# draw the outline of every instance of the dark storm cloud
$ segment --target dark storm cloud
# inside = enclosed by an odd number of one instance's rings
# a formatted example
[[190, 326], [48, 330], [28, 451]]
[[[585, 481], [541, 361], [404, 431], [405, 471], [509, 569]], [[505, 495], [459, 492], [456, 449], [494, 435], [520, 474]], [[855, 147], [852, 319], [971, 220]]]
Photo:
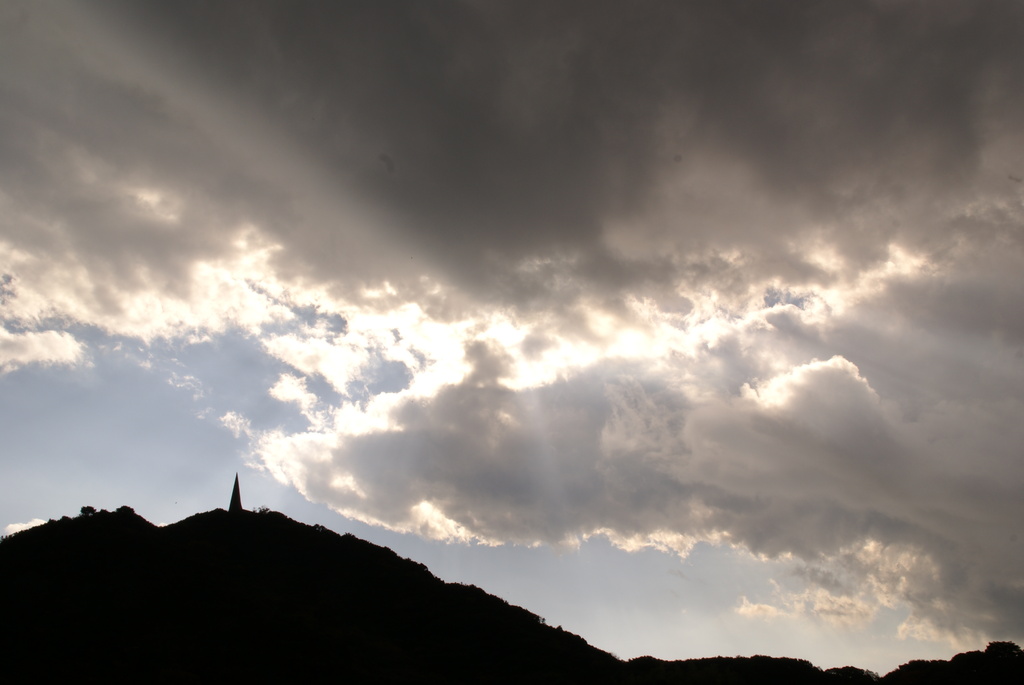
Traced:
[[[336, 210], [337, 199], [321, 191], [257, 122], [209, 91], [200, 78], [184, 78], [171, 58], [163, 62], [139, 48], [154, 36], [121, 32], [115, 22], [102, 21], [102, 10], [69, 3], [14, 3], [4, 4], [0, 50], [0, 184], [5, 211], [0, 223], [7, 246], [28, 255], [47, 255], [47, 261], [20, 265], [21, 281], [55, 279], [47, 270], [60, 263], [64, 281], [86, 274], [74, 287], [78, 305], [113, 319], [128, 316], [131, 294], [153, 293], [178, 299], [186, 308], [196, 299], [194, 276], [197, 262], [216, 264], [240, 253], [236, 240], [250, 228], [248, 249], [266, 246], [265, 235], [287, 236], [310, 225], [329, 234], [309, 238], [321, 252], [326, 239], [332, 267], [357, 282], [363, 274], [349, 267], [372, 253], [385, 270], [390, 263], [386, 251], [375, 250], [366, 230], [352, 226], [354, 218]], [[65, 293], [51, 291], [47, 295], [56, 308]], [[337, 232], [345, 233], [345, 249], [335, 249]], [[16, 297], [21, 288], [16, 278], [8, 288]]]
[[[154, 287], [169, 295], [185, 295], [190, 267], [195, 260], [222, 256], [235, 227], [252, 215], [273, 225], [288, 214], [287, 202], [275, 190], [232, 166], [221, 145], [183, 116], [167, 92], [141, 80], [122, 53], [105, 52], [100, 35], [91, 32], [91, 24], [75, 24], [66, 4], [6, 3], [4, 10], [0, 87], [0, 186], [4, 202], [3, 237], [16, 249], [47, 256], [47, 264], [63, 264], [66, 278], [81, 268], [91, 276], [79, 283], [79, 296], [97, 310], [115, 313], [121, 306], [119, 295]], [[147, 207], [138, 194], [158, 190], [153, 200], [166, 205]], [[20, 286], [16, 280], [10, 288], [17, 295]]]
[[[726, 159], [750, 179], [753, 191], [793, 203], [807, 216], [826, 222], [922, 193], [971, 186], [985, 141], [1012, 128], [1024, 112], [1017, 84], [1024, 75], [1024, 49], [1016, 38], [1023, 16], [1018, 3], [654, 3], [558, 2], [393, 4], [372, 2], [181, 2], [126, 6], [130, 30], [153, 33], [154, 54], [174, 53], [188, 74], [265, 116], [315, 159], [333, 182], [393, 215], [412, 253], [426, 255], [457, 280], [498, 287], [491, 277], [507, 265], [534, 255], [583, 255], [577, 275], [599, 284], [604, 268], [585, 274], [592, 260], [608, 261], [601, 238], [610, 221], [646, 214], [659, 176], [710, 159]], [[851, 257], [879, 258], [878, 248], [896, 229], [888, 225], [838, 229], [833, 237]], [[332, 267], [333, 252], [320, 250], [327, 225], [298, 231], [289, 246], [322, 270]], [[721, 221], [706, 226], [685, 202], [665, 230], [711, 244]], [[753, 215], [734, 217], [752, 224], [728, 230], [748, 250], [779, 240], [778, 231], [799, 233], [799, 226], [777, 227], [767, 237]], [[669, 276], [634, 264], [623, 266], [627, 280]], [[746, 192], [735, 176], [720, 172], [713, 182]], [[523, 285], [505, 280], [499, 282], [517, 293]], [[381, 149], [396, 166], [381, 165]]]

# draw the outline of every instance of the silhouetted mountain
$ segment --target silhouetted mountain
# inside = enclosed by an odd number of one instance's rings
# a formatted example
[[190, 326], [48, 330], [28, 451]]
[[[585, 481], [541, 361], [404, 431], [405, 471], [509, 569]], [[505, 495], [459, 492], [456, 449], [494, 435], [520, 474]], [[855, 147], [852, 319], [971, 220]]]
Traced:
[[2, 667], [31, 668], [32, 679], [57, 681], [84, 674], [99, 680], [151, 681], [155, 675], [170, 680], [296, 682], [345, 679], [356, 682], [491, 682], [528, 679], [543, 682], [567, 682], [575, 677], [594, 678], [620, 663], [572, 634], [545, 626], [538, 617], [471, 586], [443, 583], [420, 565], [350, 535], [340, 536], [322, 527], [302, 525], [278, 513], [212, 511], [160, 528], [126, 508], [59, 520], [12, 536], [0, 543], [0, 573], [5, 591], [15, 590], [2, 615], [18, 647]]
[[[626, 663], [524, 610], [471, 586], [441, 582], [420, 564], [352, 536], [298, 523], [279, 513], [213, 510], [164, 527], [154, 526], [125, 506], [112, 513], [85, 507], [81, 516], [62, 519], [6, 537], [0, 545], [0, 582], [3, 592], [0, 682], [205, 682], [628, 683], [833, 683], [872, 682], [878, 677], [855, 668], [820, 670], [806, 661], [761, 657], [664, 662], [647, 656]], [[1013, 643], [993, 643], [989, 651], [957, 656], [950, 662], [912, 662], [885, 677], [884, 683], [952, 682], [939, 673], [943, 664], [959, 673], [1020, 674], [1023, 662]]]

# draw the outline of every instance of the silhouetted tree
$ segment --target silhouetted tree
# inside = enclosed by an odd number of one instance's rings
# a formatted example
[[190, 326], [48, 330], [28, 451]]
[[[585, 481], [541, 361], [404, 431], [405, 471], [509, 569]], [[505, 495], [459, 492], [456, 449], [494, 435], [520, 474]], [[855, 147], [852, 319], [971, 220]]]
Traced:
[[866, 670], [851, 666], [845, 666], [826, 669], [825, 673], [833, 677], [834, 680], [851, 683], [876, 683], [879, 679], [879, 675], [872, 671]]
[[1016, 643], [1005, 641], [997, 641], [989, 643], [985, 650], [985, 654], [990, 657], [997, 658], [1021, 658], [1022, 654], [1021, 648]]
[[1024, 682], [1024, 658], [1019, 647], [1011, 642], [992, 642], [984, 652], [974, 651], [957, 654], [948, 661], [925, 661], [915, 660], [902, 665], [884, 677], [881, 682], [899, 685], [959, 685], [963, 683], [985, 683], [1012, 684]]

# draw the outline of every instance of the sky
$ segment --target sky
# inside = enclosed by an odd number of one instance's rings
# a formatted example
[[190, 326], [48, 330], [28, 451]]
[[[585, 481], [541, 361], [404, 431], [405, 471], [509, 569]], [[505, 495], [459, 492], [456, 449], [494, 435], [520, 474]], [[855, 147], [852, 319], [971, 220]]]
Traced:
[[1024, 4], [1010, 1], [691, 2], [187, 0], [165, 3], [1, 0], [0, 22], [0, 529], [8, 532], [80, 509], [128, 506], [157, 524], [227, 505], [236, 471], [246, 508], [263, 506], [388, 546], [447, 580], [476, 584], [625, 659], [647, 654], [666, 659], [763, 654], [886, 671], [914, 658], [941, 658], [997, 640], [1024, 641]]

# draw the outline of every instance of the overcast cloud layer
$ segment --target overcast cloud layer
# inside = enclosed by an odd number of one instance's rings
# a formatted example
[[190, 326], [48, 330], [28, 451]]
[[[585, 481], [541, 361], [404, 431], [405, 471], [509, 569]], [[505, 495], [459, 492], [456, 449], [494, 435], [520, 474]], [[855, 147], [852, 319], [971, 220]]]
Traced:
[[[239, 406], [214, 418], [250, 440], [252, 464], [348, 517], [437, 539], [570, 546], [599, 535], [628, 550], [650, 545], [684, 554], [703, 540], [793, 564], [805, 587], [736, 609], [759, 620], [801, 612], [838, 626], [865, 625], [884, 608], [906, 609], [901, 636], [959, 641], [1024, 638], [1024, 316], [1024, 5], [1016, 2], [517, 2], [344, 2], [2, 3], [0, 16], [0, 373], [39, 363], [82, 369], [104, 344], [190, 346], [241, 333], [287, 369], [262, 390], [305, 420], [269, 425]], [[175, 382], [202, 395], [199, 371], [182, 369]]]

